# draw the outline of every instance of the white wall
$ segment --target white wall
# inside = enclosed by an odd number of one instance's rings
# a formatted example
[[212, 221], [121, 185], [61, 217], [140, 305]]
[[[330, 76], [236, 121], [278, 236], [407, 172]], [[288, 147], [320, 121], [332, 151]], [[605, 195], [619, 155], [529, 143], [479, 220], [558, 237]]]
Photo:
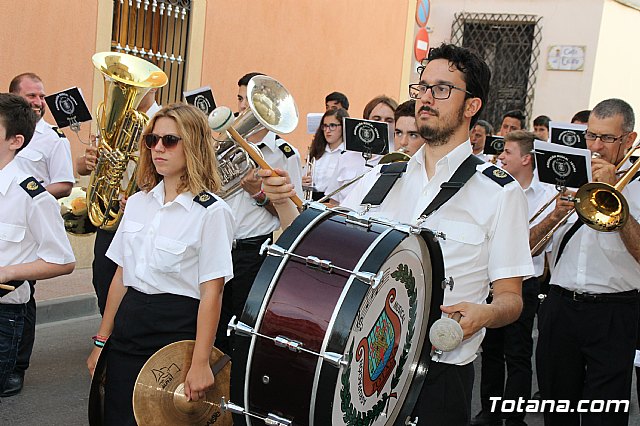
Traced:
[[[549, 115], [552, 119], [560, 121], [569, 121], [575, 112], [590, 107], [592, 83], [604, 0], [431, 0], [431, 14], [428, 25], [433, 31], [430, 35], [430, 45], [435, 46], [444, 41], [449, 41], [451, 36], [451, 26], [454, 19], [454, 14], [463, 11], [473, 13], [499, 13], [530, 14], [543, 17], [540, 23], [542, 27], [537, 79], [533, 107], [533, 117], [529, 117], [529, 121], [541, 114]], [[546, 69], [547, 52], [552, 45], [586, 45], [586, 59], [583, 71], [552, 71]], [[629, 36], [628, 43], [632, 43]]]
[[638, 123], [640, 119], [640, 50], [638, 46], [638, 33], [640, 29], [640, 11], [620, 4], [611, 0], [605, 2], [600, 35], [597, 51], [593, 81], [589, 102], [591, 108], [600, 101], [609, 98], [620, 98], [630, 103], [634, 110], [636, 117], [636, 130], [640, 129]]

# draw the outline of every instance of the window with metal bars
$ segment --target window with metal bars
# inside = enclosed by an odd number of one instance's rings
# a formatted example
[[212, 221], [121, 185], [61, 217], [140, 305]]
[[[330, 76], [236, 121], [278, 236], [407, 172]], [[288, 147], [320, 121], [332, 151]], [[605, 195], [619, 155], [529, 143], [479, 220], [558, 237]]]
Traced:
[[499, 129], [504, 113], [510, 110], [518, 109], [524, 112], [527, 120], [531, 120], [532, 110], [538, 66], [539, 48], [541, 37], [540, 17], [533, 15], [500, 14], [470, 13], [465, 12], [456, 14], [452, 27], [451, 42], [475, 50], [488, 64], [492, 72], [488, 102], [481, 116]]
[[185, 78], [185, 60], [187, 53], [191, 0], [114, 0], [113, 15], [112, 40], [111, 47], [112, 51], [122, 52], [140, 57], [155, 64], [167, 74], [169, 80], [167, 85], [158, 91], [156, 98], [159, 104], [164, 105], [181, 100]]

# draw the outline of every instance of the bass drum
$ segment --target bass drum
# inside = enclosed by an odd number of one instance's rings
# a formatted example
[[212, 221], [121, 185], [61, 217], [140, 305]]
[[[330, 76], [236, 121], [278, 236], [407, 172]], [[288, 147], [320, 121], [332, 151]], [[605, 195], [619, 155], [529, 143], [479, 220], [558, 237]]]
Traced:
[[[441, 315], [439, 308], [443, 299], [444, 268], [440, 247], [432, 232], [410, 233], [408, 227], [389, 223], [354, 224], [350, 216], [331, 210], [312, 207], [303, 212], [279, 238], [276, 250], [271, 249], [254, 283], [238, 325], [235, 337], [236, 349], [232, 374], [232, 401], [245, 416], [235, 416], [235, 424], [265, 424], [258, 418], [277, 421], [269, 424], [318, 425], [384, 425], [403, 424], [413, 408], [424, 379], [430, 357], [428, 329]], [[380, 279], [378, 285], [367, 282], [366, 275], [356, 278], [358, 272], [368, 272]]]

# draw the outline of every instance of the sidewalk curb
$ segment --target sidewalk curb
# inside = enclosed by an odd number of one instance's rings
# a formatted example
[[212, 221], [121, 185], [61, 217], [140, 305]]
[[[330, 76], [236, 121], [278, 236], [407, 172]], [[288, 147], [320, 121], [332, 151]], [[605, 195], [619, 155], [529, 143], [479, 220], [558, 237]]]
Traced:
[[99, 313], [97, 305], [97, 299], [95, 294], [84, 294], [80, 295], [59, 298], [36, 302], [37, 314], [36, 325], [66, 320], [75, 318], [94, 315]]

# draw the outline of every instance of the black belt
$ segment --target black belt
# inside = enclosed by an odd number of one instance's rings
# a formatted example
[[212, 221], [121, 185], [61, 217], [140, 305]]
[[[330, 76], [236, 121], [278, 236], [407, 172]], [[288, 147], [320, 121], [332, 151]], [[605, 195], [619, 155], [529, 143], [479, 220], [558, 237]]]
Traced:
[[272, 233], [269, 234], [242, 239], [237, 239], [233, 241], [233, 250], [259, 250], [264, 242], [268, 239], [272, 238]]
[[550, 285], [550, 292], [556, 293], [564, 297], [577, 302], [598, 303], [625, 303], [634, 302], [640, 300], [638, 290], [632, 290], [623, 292], [611, 293], [602, 293], [598, 294], [588, 293], [581, 293], [569, 290], [556, 285]]
[[325, 196], [325, 192], [319, 191], [313, 191], [312, 194], [312, 199], [313, 201], [317, 201], [324, 197]]

